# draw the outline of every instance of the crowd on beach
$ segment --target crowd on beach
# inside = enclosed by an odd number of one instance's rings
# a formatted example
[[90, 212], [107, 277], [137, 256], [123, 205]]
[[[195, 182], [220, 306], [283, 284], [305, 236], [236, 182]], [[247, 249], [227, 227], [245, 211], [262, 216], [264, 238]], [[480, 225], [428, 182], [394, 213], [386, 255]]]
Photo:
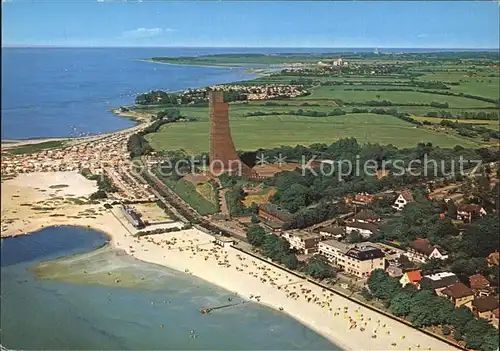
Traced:
[[[301, 309], [299, 317], [311, 315], [311, 328], [320, 318], [326, 329], [320, 330], [325, 334], [333, 328], [349, 333], [354, 339], [360, 334], [364, 335], [365, 344], [359, 344], [359, 340], [353, 341], [355, 345], [376, 345], [376, 350], [381, 348], [399, 350], [428, 350], [435, 349], [439, 342], [395, 321], [352, 302], [332, 292], [314, 285], [307, 281], [235, 249], [220, 247], [212, 241], [210, 236], [192, 229], [181, 233], [156, 235], [138, 238], [130, 236], [125, 250], [141, 259], [139, 252], [152, 257], [154, 252], [160, 255], [165, 265], [170, 266], [175, 260], [177, 269], [182, 269], [185, 273], [204, 277], [200, 272], [217, 271], [221, 282], [225, 279], [238, 279], [240, 284], [252, 289], [236, 292], [241, 296], [252, 301], [264, 303], [297, 318], [297, 308]], [[419, 340], [419, 334], [426, 337]], [[251, 278], [252, 284], [245, 276]], [[342, 324], [346, 331], [341, 328]]]

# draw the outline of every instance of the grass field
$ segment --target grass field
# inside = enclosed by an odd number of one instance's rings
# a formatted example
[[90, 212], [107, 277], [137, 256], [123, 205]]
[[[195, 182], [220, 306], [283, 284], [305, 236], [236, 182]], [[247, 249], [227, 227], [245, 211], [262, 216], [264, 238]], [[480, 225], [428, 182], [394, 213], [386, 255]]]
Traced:
[[185, 180], [181, 179], [176, 181], [168, 179], [161, 177], [162, 181], [192, 207], [201, 215], [213, 214], [218, 212], [218, 208], [217, 205], [210, 201], [209, 201], [197, 191], [195, 186], [191, 183]]
[[451, 86], [451, 91], [459, 93], [467, 93], [480, 96], [496, 99], [500, 99], [500, 81], [498, 77], [487, 77], [480, 80], [476, 79], [468, 79], [464, 82], [457, 86]]
[[[499, 110], [496, 104], [462, 96], [450, 96], [432, 93], [437, 91], [468, 94], [498, 100], [500, 92], [498, 69], [492, 67], [493, 61], [487, 65], [465, 60], [461, 62], [446, 54], [440, 59], [439, 54], [423, 55], [383, 56], [359, 56], [353, 54], [343, 57], [351, 64], [357, 62], [362, 65], [379, 64], [384, 60], [391, 64], [407, 66], [405, 70], [385, 74], [380, 71], [372, 75], [370, 70], [332, 72], [318, 71], [312, 75], [284, 74], [263, 76], [241, 83], [250, 85], [269, 84], [289, 84], [293, 80], [303, 78], [317, 82], [337, 82], [341, 85], [309, 87], [311, 95], [298, 98], [272, 101], [287, 106], [268, 106], [265, 101], [236, 102], [230, 104], [230, 117], [232, 134], [237, 150], [252, 150], [298, 144], [331, 143], [341, 138], [354, 137], [361, 143], [370, 143], [392, 144], [399, 147], [412, 147], [421, 142], [428, 142], [444, 147], [459, 145], [472, 148], [490, 145], [480, 137], [475, 139], [462, 137], [455, 130], [433, 126], [419, 127], [391, 116], [368, 114], [350, 114], [354, 107], [371, 109], [375, 106], [363, 106], [367, 101], [389, 100], [399, 112], [407, 112], [418, 120], [439, 123], [441, 118], [422, 117], [427, 113], [445, 110], [458, 117], [463, 112], [494, 112]], [[197, 118], [196, 122], [179, 122], [162, 126], [158, 132], [146, 136], [152, 147], [158, 150], [168, 150], [183, 149], [191, 153], [208, 152], [209, 139], [209, 108], [180, 106], [182, 116]], [[334, 59], [339, 55], [288, 55], [224, 55], [203, 57], [166, 59], [167, 61], [185, 64], [194, 63], [221, 64], [230, 65], [235, 63], [256, 64], [304, 63], [312, 69], [316, 62]], [[291, 116], [289, 112], [298, 110], [323, 112], [327, 113], [338, 107], [333, 99], [339, 99], [351, 104], [341, 107], [348, 115], [327, 117]], [[403, 83], [410, 84], [414, 81], [421, 82], [435, 81], [447, 84], [451, 89], [423, 88], [411, 86], [397, 86]], [[480, 124], [498, 131], [498, 121], [458, 119], [458, 122]], [[403, 106], [407, 104], [428, 105], [433, 102], [448, 103], [448, 108], [425, 106]], [[246, 116], [257, 111], [280, 114], [271, 116]], [[387, 88], [423, 90], [429, 92], [405, 91], [380, 91]], [[376, 91], [357, 91], [351, 89], [373, 89]], [[412, 73], [421, 74], [412, 77]], [[305, 102], [311, 106], [302, 106]]]
[[394, 103], [408, 104], [409, 103], [428, 104], [432, 102], [448, 103], [450, 107], [467, 108], [476, 108], [491, 107], [495, 104], [468, 98], [455, 96], [448, 96], [428, 93], [407, 91], [346, 91], [326, 86], [315, 88], [310, 96], [299, 97], [300, 100], [313, 100], [336, 99], [340, 99], [346, 102], [363, 102], [371, 100], [388, 100]]
[[242, 202], [247, 207], [251, 205], [252, 203], [261, 204], [269, 203], [270, 202], [270, 198], [276, 193], [276, 189], [272, 188], [265, 188], [261, 193], [255, 194], [247, 194]]
[[[421, 142], [428, 142], [445, 147], [460, 145], [467, 147], [477, 147], [481, 144], [454, 135], [434, 131], [424, 127], [418, 127], [392, 116], [369, 114], [349, 114], [344, 116], [322, 117], [273, 116], [260, 117], [232, 118], [231, 125], [233, 139], [238, 150], [255, 150], [259, 148], [270, 148], [285, 145], [309, 145], [315, 143], [331, 143], [341, 138], [354, 137], [361, 143], [370, 143], [392, 144], [399, 147], [412, 147]], [[145, 136], [155, 150], [171, 150], [182, 149], [191, 153], [208, 152], [209, 140], [209, 124], [208, 120], [194, 122], [169, 124], [162, 126], [158, 132]]]
[[217, 200], [217, 195], [212, 186], [207, 182], [205, 183], [201, 183], [195, 186], [197, 192], [207, 200], [214, 204], [216, 204]]

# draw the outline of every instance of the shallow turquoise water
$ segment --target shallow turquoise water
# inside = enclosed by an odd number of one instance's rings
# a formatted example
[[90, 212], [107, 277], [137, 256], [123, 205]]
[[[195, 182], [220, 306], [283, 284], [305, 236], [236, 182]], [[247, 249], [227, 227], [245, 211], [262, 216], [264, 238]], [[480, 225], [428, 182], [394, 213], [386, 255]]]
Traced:
[[[245, 349], [274, 350], [280, 349], [335, 350], [339, 348], [289, 317], [271, 309], [250, 302], [213, 312], [209, 315], [200, 315], [199, 308], [227, 304], [230, 296], [233, 303], [242, 302], [229, 292], [196, 278], [162, 267], [141, 262], [106, 247], [94, 250], [106, 243], [106, 237], [102, 233], [74, 227], [46, 228], [32, 235], [2, 241], [1, 342], [5, 347], [21, 349], [185, 349], [196, 350], [207, 349], [230, 350]], [[64, 256], [57, 261], [38, 262]], [[120, 277], [120, 283], [115, 283], [115, 277]], [[36, 278], [39, 273], [44, 279]]]

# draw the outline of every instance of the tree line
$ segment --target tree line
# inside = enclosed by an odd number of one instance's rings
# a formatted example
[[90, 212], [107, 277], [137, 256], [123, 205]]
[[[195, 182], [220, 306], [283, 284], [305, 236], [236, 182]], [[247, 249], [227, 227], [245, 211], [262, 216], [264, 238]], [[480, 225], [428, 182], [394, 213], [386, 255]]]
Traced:
[[500, 115], [496, 112], [487, 112], [481, 111], [477, 112], [467, 111], [461, 112], [454, 114], [449, 111], [440, 110], [442, 111], [431, 111], [426, 113], [425, 116], [429, 117], [433, 117], [461, 119], [468, 119], [491, 120], [498, 120]]
[[153, 120], [154, 122], [144, 128], [143, 130], [136, 133], [132, 134], [127, 142], [127, 149], [130, 153], [130, 157], [133, 158], [148, 154], [153, 151], [153, 149], [145, 137], [146, 134], [153, 133], [157, 132], [162, 125], [175, 122], [182, 118], [184, 118], [178, 108], [168, 108], [157, 113], [155, 118]]
[[491, 138], [500, 139], [500, 131], [491, 129], [481, 125], [475, 125], [471, 123], [459, 123], [458, 121], [442, 120], [440, 123], [441, 126], [448, 127], [457, 130], [458, 135], [469, 137], [475, 137], [479, 135], [482, 136], [483, 140], [488, 140]]
[[283, 115], [302, 116], [315, 117], [319, 117], [336, 116], [345, 115], [346, 113], [345, 111], [339, 108], [336, 108], [331, 111], [327, 112], [310, 110], [305, 110], [301, 109], [288, 111], [272, 111], [268, 112], [264, 111], [259, 111], [249, 112], [244, 115], [244, 117], [264, 116]]
[[[325, 144], [314, 144], [307, 147], [299, 145], [294, 147], [285, 146], [277, 148], [257, 151], [262, 152], [271, 158], [281, 156], [290, 161], [303, 159], [330, 160], [344, 160], [345, 163], [339, 163], [316, 165], [311, 164], [310, 168], [293, 171], [283, 171], [264, 181], [267, 185], [276, 187], [277, 191], [271, 199], [273, 203], [293, 213], [298, 213], [303, 216], [297, 219], [297, 228], [335, 213], [342, 213], [338, 208], [334, 210], [334, 202], [347, 195], [363, 192], [374, 193], [423, 183], [446, 176], [451, 175], [452, 168], [460, 159], [467, 160], [483, 160], [487, 162], [500, 159], [500, 153], [494, 150], [484, 149], [473, 150], [460, 147], [450, 148], [440, 148], [428, 143], [420, 143], [414, 148], [399, 149], [393, 146], [385, 146], [378, 144], [370, 144], [360, 145], [355, 138], [346, 138], [337, 141], [329, 145]], [[427, 172], [419, 172], [398, 174], [395, 165], [389, 160], [400, 160], [400, 169], [407, 169], [409, 163], [413, 160], [424, 160], [424, 156], [436, 161], [437, 169], [433, 163], [427, 164], [422, 163], [420, 167], [426, 167]], [[361, 165], [368, 160], [374, 160], [374, 168], [371, 174], [362, 171], [358, 173], [354, 168], [348, 169], [346, 163], [355, 164], [357, 159]], [[374, 172], [383, 165], [387, 175], [379, 179]], [[455, 179], [461, 179], [462, 175], [455, 173]], [[333, 211], [329, 215], [326, 208]], [[463, 167], [468, 167], [466, 162]], [[316, 216], [311, 214], [316, 212]]]

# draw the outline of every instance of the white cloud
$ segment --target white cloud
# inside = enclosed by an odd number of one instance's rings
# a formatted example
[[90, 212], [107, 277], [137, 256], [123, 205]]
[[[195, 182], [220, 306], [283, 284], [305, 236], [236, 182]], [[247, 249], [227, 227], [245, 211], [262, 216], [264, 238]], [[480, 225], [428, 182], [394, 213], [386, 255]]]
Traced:
[[168, 32], [172, 32], [176, 30], [169, 28], [137, 28], [137, 29], [126, 31], [122, 33], [122, 38], [128, 39], [151, 38], [160, 36]]

